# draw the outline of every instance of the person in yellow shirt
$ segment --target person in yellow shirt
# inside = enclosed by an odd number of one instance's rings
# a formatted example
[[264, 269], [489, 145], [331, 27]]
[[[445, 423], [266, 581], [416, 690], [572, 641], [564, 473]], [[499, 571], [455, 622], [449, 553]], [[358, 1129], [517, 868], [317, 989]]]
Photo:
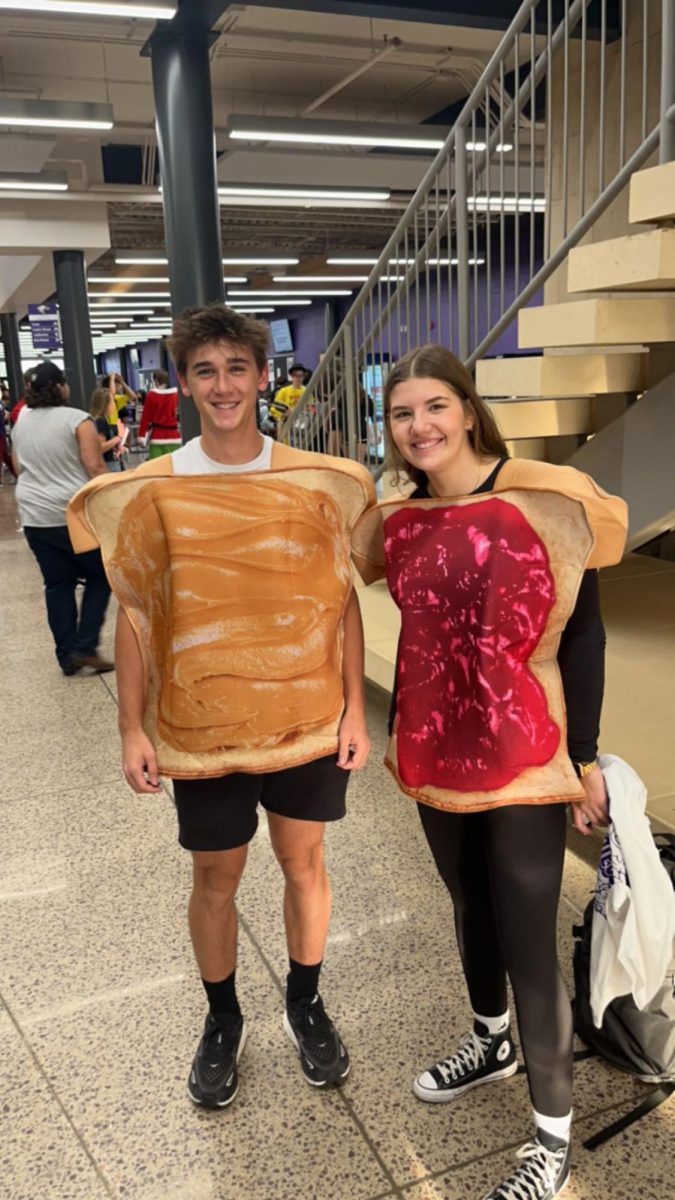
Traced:
[[292, 365], [289, 374], [290, 384], [280, 389], [276, 394], [270, 407], [270, 415], [277, 424], [281, 424], [295, 407], [304, 394], [307, 371], [305, 367], [297, 363]]

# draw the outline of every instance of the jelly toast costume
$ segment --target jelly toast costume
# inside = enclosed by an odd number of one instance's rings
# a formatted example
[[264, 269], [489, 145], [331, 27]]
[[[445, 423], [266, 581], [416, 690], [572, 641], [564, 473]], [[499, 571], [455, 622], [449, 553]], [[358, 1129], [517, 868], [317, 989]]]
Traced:
[[573, 609], [584, 569], [618, 562], [626, 540], [627, 514], [624, 502], [603, 492], [593, 480], [572, 468], [509, 459], [499, 472], [492, 491], [456, 499], [392, 500], [363, 515], [354, 534], [354, 559], [366, 582], [386, 575], [391, 594], [400, 609], [402, 621], [397, 670], [397, 712], [385, 762], [404, 792], [433, 807], [458, 812], [481, 811], [506, 805], [567, 802], [583, 794], [567, 753], [564, 699], [556, 656], [561, 633]]

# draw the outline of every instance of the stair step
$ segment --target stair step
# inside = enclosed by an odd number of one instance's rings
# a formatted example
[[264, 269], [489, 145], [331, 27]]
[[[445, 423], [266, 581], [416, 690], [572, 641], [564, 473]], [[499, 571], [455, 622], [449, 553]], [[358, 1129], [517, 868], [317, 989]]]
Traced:
[[619, 392], [638, 392], [644, 390], [648, 356], [646, 352], [638, 353], [583, 354], [528, 356], [480, 360], [476, 366], [477, 391], [484, 397], [576, 397]]
[[616, 345], [631, 346], [675, 342], [675, 298], [667, 296], [639, 298], [594, 298], [572, 302], [524, 308], [518, 317], [519, 345], [522, 349], [544, 347], [609, 346]]
[[512, 400], [493, 400], [486, 403], [495, 418], [503, 437], [507, 440], [554, 437], [566, 435], [586, 434], [593, 431], [593, 413], [594, 401], [590, 396], [561, 398], [532, 398]]
[[569, 254], [567, 287], [569, 293], [620, 290], [664, 290], [675, 287], [675, 229], [664, 228], [577, 247]]
[[675, 220], [675, 162], [669, 162], [633, 173], [630, 181], [629, 204], [629, 219], [631, 223], [657, 223]]

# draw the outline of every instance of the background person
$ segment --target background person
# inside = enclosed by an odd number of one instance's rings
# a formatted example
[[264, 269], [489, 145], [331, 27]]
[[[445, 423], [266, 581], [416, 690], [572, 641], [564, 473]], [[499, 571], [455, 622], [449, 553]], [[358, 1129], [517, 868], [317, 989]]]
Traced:
[[289, 414], [295, 407], [304, 394], [307, 369], [298, 362], [291, 366], [289, 374], [290, 380], [289, 384], [278, 389], [270, 407], [270, 415], [278, 424], [282, 424]]
[[[572, 1012], [556, 957], [556, 923], [566, 837], [564, 799], [572, 799], [573, 824], [583, 833], [607, 822], [607, 796], [597, 757], [605, 640], [599, 605], [597, 570], [582, 570], [588, 556], [600, 566], [619, 559], [625, 538], [625, 506], [574, 469], [508, 459], [505, 443], [463, 364], [442, 346], [428, 346], [405, 355], [388, 375], [384, 400], [389, 466], [415, 484], [410, 501], [501, 494], [510, 505], [490, 499], [467, 508], [457, 501], [413, 509], [395, 501], [385, 522], [386, 578], [403, 615], [392, 714], [395, 772], [402, 788], [417, 799], [423, 828], [440, 874], [452, 895], [458, 944], [473, 1009], [473, 1027], [461, 1045], [415, 1079], [414, 1093], [426, 1102], [455, 1102], [474, 1086], [506, 1078], [518, 1070], [507, 1002], [507, 974], [513, 989], [535, 1121], [535, 1138], [520, 1151], [517, 1171], [483, 1200], [550, 1200], [563, 1189], [569, 1176], [572, 1093]], [[559, 747], [565, 720], [559, 690], [544, 691], [538, 676], [525, 669], [547, 625], [535, 621], [546, 596], [557, 603], [546, 555], [524, 513], [538, 514], [539, 528], [545, 529], [551, 492], [564, 498], [555, 512], [580, 512], [565, 500], [583, 498], [585, 517], [577, 516], [578, 558], [557, 566], [572, 606], [579, 572], [582, 586], [559, 643], [558, 657], [567, 709], [568, 756]], [[584, 787], [575, 784], [568, 758], [576, 764]], [[515, 598], [502, 617], [503, 593]], [[594, 544], [588, 535], [591, 519], [597, 520]], [[523, 664], [518, 656], [520, 647], [529, 647]], [[546, 535], [555, 542], [555, 526]]]
[[138, 432], [138, 443], [144, 446], [148, 443], [148, 458], [153, 459], [172, 453], [181, 446], [181, 436], [178, 421], [178, 408], [179, 400], [177, 387], [169, 387], [169, 376], [166, 371], [159, 369], [152, 374], [152, 388], [146, 393]]
[[[99, 656], [97, 648], [110, 594], [99, 549], [76, 555], [70, 541], [66, 521], [66, 506], [73, 495], [90, 479], [106, 472], [94, 423], [83, 410], [68, 406], [70, 391], [64, 374], [54, 363], [43, 363], [34, 372], [31, 389], [26, 398], [26, 409], [13, 429], [13, 460], [18, 476], [16, 496], [24, 534], [43, 575], [48, 620], [54, 641], [57, 660], [64, 674], [70, 676], [85, 666], [100, 672], [114, 670], [113, 663]], [[84, 589], [79, 614], [76, 597], [78, 580], [84, 580]]]
[[89, 409], [90, 415], [95, 424], [99, 440], [102, 455], [108, 471], [118, 472], [122, 469], [118, 452], [122, 444], [122, 438], [118, 430], [116, 405], [109, 389], [103, 388], [94, 389], [90, 402]]
[[[8, 405], [5, 400], [4, 389], [3, 394], [0, 404], [0, 486], [2, 486], [2, 473], [4, 468], [13, 480], [16, 481], [16, 474], [10, 452], [8, 437], [8, 427], [9, 416]], [[9, 394], [7, 391], [7, 403], [9, 400]]]
[[119, 373], [113, 373], [103, 377], [101, 381], [101, 387], [111, 390], [117, 410], [119, 420], [123, 421], [127, 419], [133, 420], [135, 413], [135, 407], [138, 398], [136, 392], [127, 384]]

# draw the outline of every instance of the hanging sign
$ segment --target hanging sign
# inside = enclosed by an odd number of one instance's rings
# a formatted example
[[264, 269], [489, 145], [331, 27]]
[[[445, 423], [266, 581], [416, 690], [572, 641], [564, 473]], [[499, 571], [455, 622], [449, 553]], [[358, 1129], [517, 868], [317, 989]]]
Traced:
[[33, 345], [35, 350], [55, 350], [61, 347], [61, 341], [58, 311], [56, 303], [44, 303], [28, 305], [28, 312]]

